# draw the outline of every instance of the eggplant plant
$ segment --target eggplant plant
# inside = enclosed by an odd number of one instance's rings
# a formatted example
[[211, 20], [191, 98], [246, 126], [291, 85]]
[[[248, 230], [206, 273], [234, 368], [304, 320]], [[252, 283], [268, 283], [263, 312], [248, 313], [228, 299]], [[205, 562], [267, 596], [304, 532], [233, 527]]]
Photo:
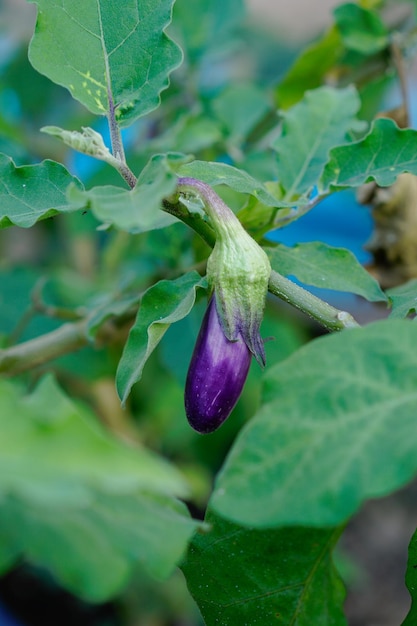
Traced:
[[[417, 29], [415, 1], [360, 0], [335, 6], [328, 29], [304, 46], [296, 45], [287, 32], [258, 25], [252, 4], [239, 0], [121, 0], [37, 0], [19, 3], [19, 24], [28, 24], [28, 37], [2, 6], [0, 12], [11, 23], [2, 64], [0, 183], [0, 373], [0, 590], [23, 569], [43, 587], [71, 594], [78, 608], [114, 607], [94, 625], [172, 624], [220, 626], [342, 626], [350, 623], [417, 624], [416, 536], [402, 536], [403, 551], [410, 550], [397, 610], [370, 595], [368, 613], [357, 616], [352, 608], [360, 588], [371, 594], [345, 538], [364, 510], [399, 494], [411, 494], [417, 473], [416, 418], [417, 360], [415, 226], [417, 131], [413, 129], [412, 63]], [[6, 591], [0, 595], [9, 611], [22, 614]], [[70, 617], [59, 613], [53, 621], [65, 626]], [[417, 517], [411, 495], [407, 514]], [[348, 230], [355, 234], [355, 246], [349, 245]]]

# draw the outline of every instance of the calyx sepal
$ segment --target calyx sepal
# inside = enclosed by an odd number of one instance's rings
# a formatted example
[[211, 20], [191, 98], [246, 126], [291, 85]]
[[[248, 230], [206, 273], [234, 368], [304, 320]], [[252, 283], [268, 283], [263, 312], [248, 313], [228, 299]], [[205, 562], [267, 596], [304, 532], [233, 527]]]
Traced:
[[210, 292], [216, 294], [216, 306], [225, 336], [230, 341], [236, 341], [242, 337], [248, 348], [262, 366], [265, 364], [265, 353], [263, 341], [260, 335], [260, 327], [263, 317], [266, 297], [271, 269], [269, 259], [264, 251], [245, 230], [233, 212], [210, 187], [201, 181], [189, 178], [179, 178], [178, 191], [193, 192], [200, 196], [204, 204], [204, 209], [209, 217], [216, 234], [216, 242], [207, 263], [207, 276]]

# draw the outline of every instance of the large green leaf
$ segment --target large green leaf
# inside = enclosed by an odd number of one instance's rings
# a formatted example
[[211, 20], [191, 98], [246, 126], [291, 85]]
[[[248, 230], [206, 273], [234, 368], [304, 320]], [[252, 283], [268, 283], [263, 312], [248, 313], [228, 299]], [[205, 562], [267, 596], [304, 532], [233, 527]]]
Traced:
[[376, 280], [364, 269], [353, 254], [347, 249], [332, 247], [320, 242], [300, 243], [292, 247], [288, 247], [282, 244], [267, 250], [273, 269], [286, 276], [294, 274], [301, 282], [318, 287], [335, 290], [350, 292], [362, 296], [370, 301], [379, 301], [387, 299]]
[[150, 287], [144, 295], [141, 304], [136, 320], [131, 330], [118, 367], [116, 378], [117, 387], [120, 398], [125, 403], [133, 384], [141, 378], [143, 368], [147, 360], [162, 338], [171, 324], [182, 319], [190, 312], [195, 300], [196, 288], [205, 286], [205, 282], [196, 271], [192, 271], [175, 280], [163, 280]]
[[[37, 502], [26, 496], [6, 495], [0, 498], [2, 513], [0, 521], [0, 544], [8, 542], [7, 550], [14, 550], [14, 560], [10, 559], [2, 573], [22, 556], [32, 563], [47, 568], [56, 578], [61, 585], [80, 597], [92, 602], [103, 602], [114, 596], [126, 587], [133, 572], [140, 566], [145, 572], [159, 579], [168, 577], [182, 557], [188, 541], [196, 525], [188, 516], [186, 507], [179, 502], [165, 497], [131, 491], [127, 494], [104, 494], [95, 489], [91, 494], [87, 502], [83, 500], [68, 505], [63, 501], [52, 503]], [[0, 546], [0, 559], [4, 556]]]
[[245, 171], [224, 163], [198, 161], [194, 161], [181, 166], [178, 170], [178, 175], [182, 177], [191, 177], [199, 179], [212, 186], [225, 185], [238, 192], [252, 195], [266, 205], [274, 207], [281, 206], [288, 206], [288, 203], [282, 201], [271, 194], [263, 184], [251, 176]]
[[351, 129], [360, 106], [360, 100], [354, 87], [350, 86], [343, 89], [337, 89], [325, 86], [306, 93], [303, 99], [285, 114], [280, 135], [273, 141], [272, 146], [277, 153], [278, 169], [278, 177], [286, 192], [285, 199], [289, 200], [310, 190], [317, 182], [327, 161], [331, 147], [343, 143], [347, 140], [347, 133]]
[[71, 176], [64, 166], [48, 159], [37, 165], [16, 166], [10, 157], [0, 153], [0, 228], [6, 227], [12, 224], [27, 228], [32, 226], [39, 220], [64, 212], [74, 210], [66, 198], [66, 190], [72, 182], [76, 190], [81, 191], [81, 184], [75, 177]]
[[334, 11], [335, 22], [341, 34], [343, 42], [346, 48], [362, 54], [369, 55], [374, 54], [385, 48], [389, 45], [389, 33], [387, 29], [379, 16], [376, 12], [361, 7], [353, 3], [347, 3], [336, 7]]
[[160, 91], [168, 86], [168, 75], [182, 60], [181, 49], [163, 32], [170, 22], [173, 0], [124, 0], [122, 5], [111, 0], [68, 0], [64, 3], [58, 0], [34, 0], [39, 7], [35, 33], [30, 45], [29, 58], [35, 68], [55, 82], [69, 89], [72, 95], [95, 114], [107, 114], [114, 106], [119, 124], [124, 127], [159, 105]]
[[330, 158], [324, 170], [319, 186], [321, 192], [351, 187], [357, 187], [368, 181], [373, 180], [380, 186], [388, 186], [393, 184], [400, 173], [407, 172], [417, 175], [417, 131], [410, 129], [401, 130], [391, 119], [376, 119], [372, 126], [370, 132], [363, 139], [348, 145], [337, 147], [331, 150]]
[[135, 568], [140, 564], [147, 572], [159, 577], [168, 575], [181, 557], [187, 541], [195, 526], [182, 505], [174, 500], [170, 494], [185, 493], [185, 486], [182, 478], [173, 467], [142, 448], [127, 446], [113, 439], [102, 430], [86, 408], [74, 405], [62, 392], [51, 378], [45, 378], [30, 396], [21, 397], [20, 389], [5, 381], [0, 382], [0, 500], [2, 513], [0, 517], [0, 567], [4, 572], [20, 555], [35, 564], [47, 567], [65, 587], [80, 596], [93, 601], [102, 601], [120, 591]]
[[106, 185], [93, 188], [89, 190], [81, 190], [72, 185], [68, 191], [68, 199], [76, 209], [91, 209], [96, 218], [108, 225], [112, 225], [121, 230], [138, 233], [166, 227], [176, 222], [175, 218], [161, 210], [163, 198], [167, 197], [175, 191], [177, 179], [173, 170], [170, 165], [170, 160], [183, 162], [183, 156], [167, 155], [154, 155], [142, 171], [134, 189], [128, 190], [121, 187]]
[[309, 626], [344, 626], [346, 622], [343, 613], [344, 588], [332, 564], [331, 553], [340, 531], [336, 529], [289, 528], [269, 530], [249, 529], [229, 522], [210, 513], [206, 521], [212, 525], [211, 532], [195, 535], [182, 568], [187, 580], [189, 589], [199, 606], [207, 626], [233, 626], [247, 624]]
[[239, 436], [219, 477], [211, 504], [218, 513], [239, 523], [261, 527], [279, 525], [337, 525], [353, 514], [365, 499], [385, 495], [402, 486], [414, 476], [417, 470], [415, 447], [417, 428], [415, 413], [417, 398], [417, 325], [405, 320], [386, 320], [361, 328], [348, 330], [313, 341], [288, 359], [268, 370], [265, 379], [265, 404]]

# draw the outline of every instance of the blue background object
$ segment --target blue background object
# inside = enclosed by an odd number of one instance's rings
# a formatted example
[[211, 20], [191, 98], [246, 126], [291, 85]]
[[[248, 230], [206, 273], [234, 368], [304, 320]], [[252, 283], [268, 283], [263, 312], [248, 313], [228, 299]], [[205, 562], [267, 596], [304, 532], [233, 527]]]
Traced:
[[357, 202], [354, 191], [348, 190], [332, 194], [321, 202], [308, 213], [284, 228], [269, 233], [268, 239], [291, 246], [297, 243], [319, 241], [326, 243], [331, 246], [347, 248], [354, 254], [360, 263], [368, 263], [371, 259], [371, 254], [364, 249], [364, 245], [370, 237], [373, 227], [373, 221], [369, 210]]

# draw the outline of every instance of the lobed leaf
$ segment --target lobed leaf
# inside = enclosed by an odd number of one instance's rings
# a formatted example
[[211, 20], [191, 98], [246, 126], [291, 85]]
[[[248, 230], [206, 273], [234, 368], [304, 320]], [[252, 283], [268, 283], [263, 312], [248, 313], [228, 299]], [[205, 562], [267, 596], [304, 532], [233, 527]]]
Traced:
[[171, 20], [173, 0], [125, 0], [122, 8], [110, 0], [68, 0], [64, 3], [58, 0], [32, 0], [38, 5], [38, 13], [35, 32], [30, 44], [29, 59], [34, 67], [53, 81], [69, 89], [73, 97], [78, 100], [92, 112], [99, 115], [108, 114], [114, 107], [119, 126], [126, 126], [159, 105], [161, 91], [167, 87], [169, 73], [181, 63], [182, 51], [164, 32]]
[[417, 340], [417, 326], [408, 320], [385, 320], [357, 329], [351, 329], [313, 341], [285, 361], [269, 369], [265, 377], [264, 405], [239, 436], [218, 478], [211, 505], [220, 514], [240, 524], [262, 527], [284, 525], [337, 525], [350, 517], [366, 499], [385, 495], [407, 483], [417, 472], [417, 462], [414, 443], [417, 434], [415, 411], [417, 396], [417, 358], [415, 347]]
[[290, 200], [311, 190], [317, 183], [328, 159], [330, 150], [333, 146], [346, 142], [348, 131], [352, 128], [357, 113], [360, 107], [360, 101], [356, 90], [352, 85], [340, 90], [325, 86], [312, 91], [306, 92], [303, 99], [288, 111], [284, 116], [281, 133], [272, 143], [272, 148], [277, 152], [278, 179], [286, 192], [285, 199]]
[[344, 587], [332, 563], [332, 550], [340, 533], [339, 529], [292, 528], [263, 530], [246, 528], [225, 520], [211, 512], [205, 520], [212, 526], [210, 532], [194, 535], [185, 560], [181, 566], [191, 593], [198, 604], [207, 626], [234, 626], [238, 624], [268, 624], [279, 623], [299, 626], [346, 626], [343, 610]]
[[281, 243], [277, 247], [266, 250], [270, 259], [273, 269], [286, 276], [294, 275], [302, 282], [317, 287], [353, 293], [361, 296], [370, 301], [387, 301], [386, 296], [375, 279], [361, 265], [350, 250], [332, 247], [320, 242], [301, 243], [289, 248]]
[[395, 122], [390, 119], [381, 118], [374, 121], [368, 134], [362, 139], [348, 145], [336, 147], [331, 150], [330, 158], [323, 172], [319, 185], [320, 193], [351, 187], [357, 187], [373, 179], [379, 186], [388, 186], [393, 184], [400, 173], [407, 172], [417, 175], [417, 131], [410, 129], [399, 129]]
[[120, 361], [116, 376], [117, 389], [122, 402], [125, 403], [132, 387], [141, 377], [143, 368], [147, 360], [162, 338], [171, 324], [184, 318], [190, 311], [194, 303], [196, 288], [205, 286], [205, 282], [196, 271], [192, 271], [175, 280], [163, 280], [150, 287], [143, 296], [140, 308], [135, 322], [131, 330]]
[[0, 521], [0, 569], [3, 573], [20, 557], [49, 570], [64, 587], [89, 601], [102, 602], [121, 590], [139, 564], [149, 573], [158, 577], [169, 576], [180, 558], [195, 526], [183, 506], [172, 498], [172, 494], [186, 494], [184, 481], [174, 468], [145, 449], [123, 445], [104, 432], [87, 409], [75, 405], [65, 396], [50, 377], [44, 379], [30, 396], [21, 397], [21, 390], [6, 381], [0, 381], [0, 427], [2, 435], [0, 442], [0, 499], [2, 510]]
[[73, 183], [74, 189], [81, 193], [82, 187], [80, 181], [69, 173], [63, 165], [50, 160], [46, 160], [39, 164], [34, 165], [16, 166], [11, 158], [4, 154], [0, 154], [0, 228], [15, 225], [26, 228], [33, 226], [36, 222], [60, 213], [74, 211], [75, 207], [71, 206], [66, 197], [66, 191], [69, 185]]

